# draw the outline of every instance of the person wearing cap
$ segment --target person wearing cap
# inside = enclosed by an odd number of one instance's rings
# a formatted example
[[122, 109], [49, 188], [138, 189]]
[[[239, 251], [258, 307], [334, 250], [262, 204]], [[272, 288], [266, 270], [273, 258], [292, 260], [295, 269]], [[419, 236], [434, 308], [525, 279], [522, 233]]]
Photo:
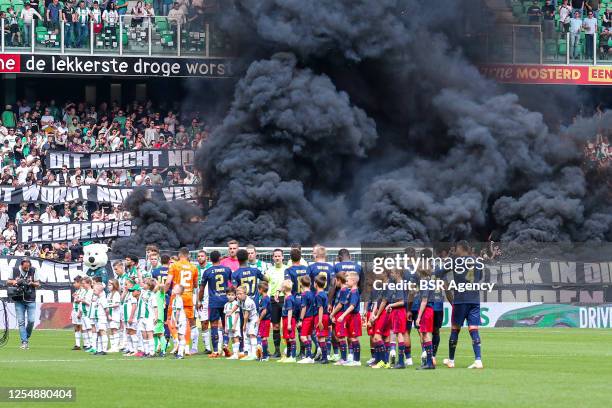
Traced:
[[36, 314], [36, 288], [40, 287], [40, 278], [36, 269], [32, 266], [31, 261], [27, 258], [23, 258], [18, 265], [13, 270], [13, 275], [12, 279], [7, 280], [7, 285], [17, 288], [23, 288], [19, 295], [14, 296], [12, 299], [14, 303], [21, 341], [21, 349], [29, 349], [29, 340], [32, 334], [35, 322]]

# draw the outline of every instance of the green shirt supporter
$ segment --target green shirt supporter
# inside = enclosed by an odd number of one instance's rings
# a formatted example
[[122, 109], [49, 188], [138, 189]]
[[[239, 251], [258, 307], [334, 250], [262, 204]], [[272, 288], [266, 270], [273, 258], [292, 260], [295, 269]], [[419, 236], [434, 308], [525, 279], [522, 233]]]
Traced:
[[127, 13], [128, 4], [128, 0], [117, 0], [116, 3], [116, 9], [118, 13], [118, 14], [122, 15]]
[[1, 116], [1, 120], [4, 126], [8, 128], [14, 128], [16, 125], [15, 113], [10, 110], [10, 105], [8, 105], [6, 109], [2, 114]]
[[117, 122], [121, 126], [121, 130], [125, 130], [125, 126], [127, 118], [124, 116], [116, 116], [113, 120], [113, 122]]

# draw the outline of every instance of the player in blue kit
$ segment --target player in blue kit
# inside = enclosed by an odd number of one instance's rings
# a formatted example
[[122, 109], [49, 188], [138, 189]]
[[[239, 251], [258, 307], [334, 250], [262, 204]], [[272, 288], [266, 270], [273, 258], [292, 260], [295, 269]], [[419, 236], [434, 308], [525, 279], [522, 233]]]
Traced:
[[[468, 368], [475, 369], [482, 369], [483, 365], [481, 359], [481, 340], [479, 334], [479, 328], [481, 320], [480, 313], [480, 293], [476, 290], [467, 290], [463, 291], [455, 290], [453, 294], [453, 308], [451, 320], [451, 332], [449, 340], [449, 358], [444, 360], [444, 364], [450, 368], [455, 368], [454, 359], [460, 331], [463, 324], [466, 320], [472, 341], [475, 360]], [[452, 272], [454, 280], [456, 284], [474, 283], [480, 281], [483, 275], [482, 267], [471, 254], [471, 250], [467, 241], [461, 241], [456, 244], [454, 264]]]
[[258, 293], [257, 289], [259, 281], [267, 281], [268, 279], [263, 273], [262, 271], [256, 268], [247, 266], [248, 258], [248, 253], [244, 248], [237, 251], [236, 256], [240, 266], [237, 270], [232, 273], [231, 277], [233, 285], [237, 287], [240, 286], [245, 286], [247, 289], [247, 295], [252, 298], [257, 302]]
[[348, 366], [361, 366], [360, 355], [360, 346], [359, 339], [362, 334], [362, 328], [360, 312], [360, 296], [358, 287], [359, 285], [359, 276], [357, 272], [351, 272], [347, 274], [347, 284], [349, 288], [348, 303], [346, 308], [336, 321], [339, 323], [345, 323], [347, 335], [352, 346], [353, 357], [352, 361], [348, 361], [343, 365]]
[[321, 351], [321, 359], [317, 362], [324, 365], [329, 363], [327, 358], [328, 350], [329, 329], [330, 325], [328, 309], [328, 294], [324, 289], [328, 287], [328, 283], [322, 275], [316, 277], [315, 282], [316, 293], [315, 298], [315, 303], [317, 314], [315, 317], [315, 326], [316, 336], [319, 343], [319, 348]]
[[362, 268], [360, 264], [351, 260], [350, 252], [344, 248], [339, 250], [338, 255], [338, 262], [334, 264], [333, 273], [334, 275], [341, 271], [347, 273], [353, 272], [357, 273], [359, 280], [359, 288], [360, 294], [363, 290], [363, 286], [365, 281]]
[[284, 295], [284, 302], [282, 310], [282, 336], [286, 343], [286, 356], [276, 361], [279, 363], [296, 363], [296, 358], [295, 337], [296, 325], [295, 310], [297, 303], [292, 293], [292, 282], [289, 280], [284, 280], [281, 286], [281, 290]]
[[309, 276], [303, 276], [299, 278], [302, 289], [300, 307], [300, 323], [297, 324], [300, 326], [300, 341], [304, 344], [305, 356], [302, 360], [298, 361], [299, 364], [310, 364], [314, 363], [314, 359], [312, 358], [311, 341], [311, 336], [314, 332], [315, 326], [315, 316], [317, 315], [317, 311], [314, 293], [310, 290], [311, 284], [311, 280]]
[[[333, 266], [326, 262], [327, 256], [326, 247], [316, 244], [313, 249], [314, 262], [308, 265], [308, 275], [311, 281], [311, 290], [316, 291], [315, 284], [316, 279], [320, 276], [325, 279], [325, 285], [322, 289], [327, 293], [329, 289], [329, 283], [332, 282], [333, 276]], [[321, 350], [319, 346], [317, 348], [315, 360], [321, 359]], [[313, 332], [312, 340], [317, 347], [319, 342], [314, 333]], [[331, 335], [327, 341], [328, 349], [331, 347]]]
[[258, 290], [259, 294], [257, 307], [258, 315], [258, 336], [261, 342], [261, 347], [257, 347], [257, 357], [259, 361], [269, 361], [268, 340], [270, 332], [272, 309], [270, 296], [268, 294], [269, 286], [267, 282], [263, 281], [258, 284]]
[[335, 285], [330, 292], [330, 297], [333, 301], [332, 310], [330, 316], [334, 325], [334, 338], [337, 344], [340, 348], [340, 359], [334, 364], [340, 366], [346, 364], [348, 359], [347, 354], [347, 345], [346, 341], [347, 333], [345, 321], [339, 323], [336, 319], [348, 308], [348, 303], [350, 290], [347, 284], [346, 272], [338, 272], [334, 277]]
[[[301, 294], [303, 290], [300, 281], [301, 276], [309, 276], [308, 267], [302, 263], [302, 259], [301, 250], [298, 248], [291, 248], [290, 255], [291, 265], [286, 268], [284, 274], [284, 279], [292, 281], [292, 294], [297, 304], [301, 304]], [[304, 358], [305, 348], [300, 336], [300, 349], [298, 359]], [[298, 314], [294, 316], [297, 320], [301, 316], [298, 309]]]
[[[220, 357], [219, 346], [220, 331], [222, 332], [223, 328], [222, 326], [225, 319], [223, 311], [225, 305], [228, 301], [226, 292], [231, 283], [231, 277], [232, 273], [230, 268], [220, 264], [221, 258], [219, 251], [212, 251], [210, 255], [211, 266], [204, 271], [200, 284], [200, 289], [198, 295], [198, 306], [199, 308], [204, 297], [204, 288], [208, 287], [208, 316], [211, 328], [211, 339], [213, 352], [208, 356], [211, 358], [216, 358]], [[230, 357], [227, 354], [231, 354], [228, 349], [225, 356]]]
[[[427, 284], [432, 278], [432, 272], [428, 265], [427, 267], [420, 267], [417, 273], [419, 280], [419, 289], [420, 299], [417, 313], [415, 323], [418, 328], [421, 338], [421, 342], [425, 355], [425, 359], [418, 369], [435, 369], [433, 358], [432, 336], [434, 325], [434, 315], [433, 306], [434, 290], [431, 290]], [[431, 256], [431, 252], [426, 256]]]

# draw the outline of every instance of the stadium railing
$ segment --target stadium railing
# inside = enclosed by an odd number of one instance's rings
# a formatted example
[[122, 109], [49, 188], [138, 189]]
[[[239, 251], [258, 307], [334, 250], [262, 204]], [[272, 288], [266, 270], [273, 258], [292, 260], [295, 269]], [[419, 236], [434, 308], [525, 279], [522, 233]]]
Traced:
[[[98, 24], [91, 20], [87, 23], [87, 29], [82, 28], [78, 23], [61, 23], [57, 30], [49, 29], [44, 22], [33, 20], [28, 30], [20, 20], [19, 30], [21, 34], [21, 41], [19, 45], [12, 44], [11, 35], [8, 31], [7, 23], [3, 18], [0, 22], [0, 31], [5, 34], [0, 36], [0, 53], [11, 53], [77, 55], [174, 57], [210, 58], [228, 50], [228, 44], [222, 34], [206, 23], [201, 26], [190, 23], [184, 24], [165, 16], [136, 18], [130, 15], [120, 16], [117, 25]], [[25, 36], [27, 32], [29, 36], [26, 42]]]
[[[493, 33], [474, 34], [471, 40], [467, 42], [465, 52], [472, 59], [481, 63], [502, 64], [548, 64], [581, 65], [607, 65], [612, 64], [612, 59], [599, 59], [599, 33], [594, 35], [592, 57], [586, 59], [587, 51], [587, 43], [584, 31], [580, 35], [580, 39], [577, 43], [577, 50], [578, 58], [573, 58], [569, 33], [555, 32], [547, 37], [540, 25], [529, 25], [517, 24], [498, 26]], [[612, 46], [612, 37], [609, 42]]]

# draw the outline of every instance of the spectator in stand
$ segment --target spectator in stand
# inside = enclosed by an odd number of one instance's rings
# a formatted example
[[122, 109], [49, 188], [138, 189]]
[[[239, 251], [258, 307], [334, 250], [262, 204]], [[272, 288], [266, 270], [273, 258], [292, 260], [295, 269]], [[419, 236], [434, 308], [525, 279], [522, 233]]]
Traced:
[[9, 42], [8, 46], [16, 46], [21, 45], [22, 40], [21, 39], [21, 32], [19, 28], [19, 22], [18, 17], [16, 12], [11, 5], [7, 10], [6, 19], [9, 27], [10, 35]]
[[583, 26], [585, 33], [585, 53], [586, 59], [591, 60], [594, 55], [594, 48], [595, 44], [594, 42], [595, 36], [598, 31], [598, 20], [594, 16], [593, 11], [588, 11], [588, 17], [584, 19]]
[[585, 0], [571, 0], [572, 10], [572, 15], [575, 15], [576, 12], [579, 12], [580, 17], [582, 18], [583, 14]]
[[86, 6], [84, 1], [80, 0], [77, 8], [75, 12], [77, 22], [75, 31], [76, 41], [76, 48], [80, 48], [85, 46], [88, 44], [89, 32], [89, 27], [90, 13]]
[[48, 28], [56, 34], [58, 34], [60, 30], [60, 23], [62, 11], [62, 7], [59, 3], [59, 0], [52, 0], [52, 2], [47, 6], [46, 11], [46, 17], [48, 24]]
[[172, 9], [168, 12], [168, 17], [170, 24], [175, 26], [179, 24], [183, 25], [186, 21], [185, 16], [185, 14], [183, 10], [178, 2], [174, 2]]
[[604, 27], [599, 37], [599, 41], [600, 47], [599, 46], [600, 54], [599, 58], [602, 59], [607, 60], [609, 56], [610, 52], [610, 48], [609, 44], [611, 37], [612, 39], [612, 34], [609, 27]]
[[34, 23], [34, 17], [37, 17], [42, 20], [42, 17], [36, 9], [32, 7], [30, 2], [26, 2], [21, 12], [20, 19], [23, 20], [24, 26], [24, 43], [25, 47], [30, 46], [30, 42], [32, 37], [32, 27]]
[[544, 37], [547, 39], [553, 38], [555, 31], [554, 23], [555, 13], [555, 7], [551, 4], [551, 0], [546, 0], [544, 7], [542, 9], [543, 18], [542, 25]]
[[139, 0], [132, 9], [131, 12], [132, 17], [131, 22], [131, 26], [133, 27], [142, 26], [145, 14], [145, 11], [143, 2]]
[[529, 19], [529, 23], [534, 24], [539, 24], [540, 22], [540, 17], [542, 13], [541, 9], [540, 9], [538, 0], [533, 0], [533, 4], [528, 7], [527, 12]]
[[605, 12], [602, 17], [602, 27], [612, 28], [612, 9], [609, 7], [607, 7]]
[[16, 116], [14, 112], [12, 110], [12, 105], [6, 105], [5, 110], [2, 114], [1, 119], [2, 122], [4, 127], [11, 129], [11, 128], [15, 128], [16, 124]]
[[597, 20], [599, 16], [600, 4], [600, 0], [586, 0], [585, 3], [585, 7], [588, 13], [589, 11], [593, 13], [593, 15]]
[[[110, 31], [112, 35], [117, 35], [116, 28], [119, 23], [119, 15], [116, 9], [116, 4], [112, 1], [103, 13], [102, 18], [106, 26]], [[97, 114], [94, 119], [95, 121], [97, 118]], [[95, 107], [91, 108], [95, 111]]]
[[574, 17], [570, 19], [570, 54], [573, 59], [579, 59], [580, 38], [580, 34], [583, 27], [583, 22], [579, 11], [574, 11]]

